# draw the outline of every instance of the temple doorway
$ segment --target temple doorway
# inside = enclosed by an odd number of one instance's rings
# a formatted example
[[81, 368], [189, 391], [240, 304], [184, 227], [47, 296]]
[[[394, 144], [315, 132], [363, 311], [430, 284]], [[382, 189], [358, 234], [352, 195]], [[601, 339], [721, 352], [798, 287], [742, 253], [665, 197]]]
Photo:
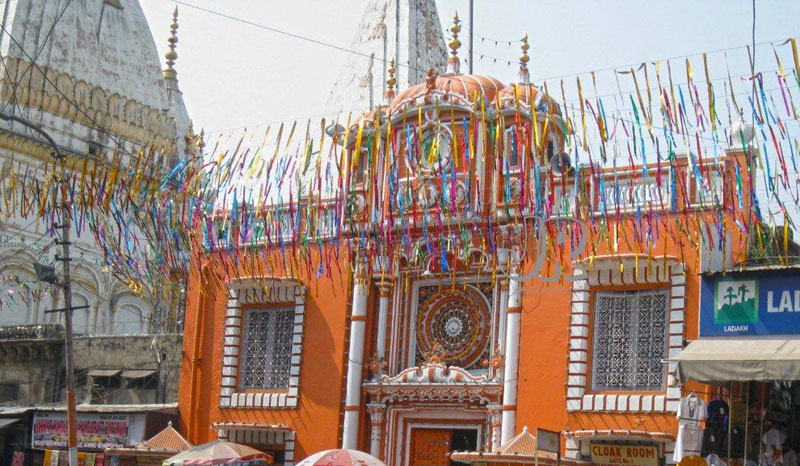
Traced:
[[455, 451], [473, 451], [477, 449], [478, 429], [447, 429], [425, 428], [413, 428], [411, 438], [410, 466], [453, 466], [463, 464], [450, 461], [450, 452]]

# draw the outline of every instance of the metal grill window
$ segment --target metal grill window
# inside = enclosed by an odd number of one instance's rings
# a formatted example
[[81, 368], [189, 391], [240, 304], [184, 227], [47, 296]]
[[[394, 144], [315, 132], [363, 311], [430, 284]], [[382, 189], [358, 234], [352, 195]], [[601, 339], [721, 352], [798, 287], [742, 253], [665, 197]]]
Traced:
[[246, 311], [243, 338], [243, 348], [241, 370], [241, 388], [248, 389], [287, 389], [289, 384], [290, 365], [294, 315], [294, 310], [290, 308], [274, 308], [270, 309], [251, 309]]
[[648, 290], [643, 291], [599, 292], [595, 294], [594, 319], [592, 389], [597, 390], [656, 390], [664, 388], [666, 371], [662, 362], [666, 355], [668, 291], [664, 290]]

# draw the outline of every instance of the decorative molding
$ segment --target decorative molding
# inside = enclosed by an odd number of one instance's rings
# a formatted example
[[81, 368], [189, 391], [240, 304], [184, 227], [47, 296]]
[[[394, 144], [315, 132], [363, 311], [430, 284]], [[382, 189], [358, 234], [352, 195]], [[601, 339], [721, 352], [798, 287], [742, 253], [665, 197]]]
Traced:
[[[42, 65], [34, 66], [28, 61], [15, 57], [3, 57], [4, 70], [0, 98], [7, 102], [14, 101], [18, 104], [43, 111], [89, 127], [100, 126], [102, 130], [141, 145], [163, 148], [164, 153], [174, 153], [177, 149], [177, 129], [175, 119], [161, 109], [153, 108], [133, 100], [81, 80], [76, 80], [68, 74]], [[13, 86], [19, 78], [20, 82]]]
[[[229, 408], [276, 408], [295, 409], [298, 405], [306, 294], [306, 287], [290, 279], [245, 277], [228, 282], [227, 304], [220, 397], [220, 407]], [[240, 356], [241, 328], [243, 315], [242, 307], [246, 304], [285, 303], [294, 303], [294, 323], [290, 367], [289, 385], [287, 390], [278, 392], [238, 392], [238, 367]]]
[[430, 362], [418, 367], [407, 368], [395, 376], [383, 375], [376, 381], [368, 382], [363, 384], [364, 390], [372, 396], [374, 400], [384, 403], [396, 401], [434, 401], [457, 402], [477, 402], [484, 404], [499, 400], [502, 384], [498, 379], [491, 378], [487, 375], [476, 376], [462, 368], [452, 366], [448, 367], [443, 364], [435, 362]]
[[[668, 317], [667, 358], [671, 358], [682, 349], [685, 326], [685, 267], [675, 258], [669, 257], [665, 260], [651, 263], [649, 268], [645, 260], [636, 267], [635, 258], [612, 259], [597, 258], [589, 271], [585, 264], [575, 264], [575, 273], [587, 273], [586, 278], [573, 282], [570, 327], [566, 405], [568, 412], [676, 412], [680, 398], [680, 391], [676, 386], [674, 374], [676, 363], [668, 363], [666, 388], [663, 393], [644, 392], [640, 394], [621, 394], [610, 391], [599, 393], [586, 393], [589, 384], [589, 349], [590, 295], [591, 287], [637, 285], [670, 285]], [[620, 261], [622, 261], [624, 273], [620, 273]]]

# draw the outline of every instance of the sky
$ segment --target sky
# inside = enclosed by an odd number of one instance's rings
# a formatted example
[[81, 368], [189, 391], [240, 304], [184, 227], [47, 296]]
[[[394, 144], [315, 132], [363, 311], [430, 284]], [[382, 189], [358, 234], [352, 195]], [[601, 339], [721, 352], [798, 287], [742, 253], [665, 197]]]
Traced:
[[[530, 36], [531, 72], [534, 82], [546, 78], [557, 87], [558, 77], [642, 62], [746, 45], [752, 41], [752, 2], [739, 0], [609, 1], [575, 0], [474, 0], [475, 73], [493, 75], [505, 83], [516, 79], [519, 44], [495, 41], [517, 41], [525, 32]], [[172, 12], [177, 4], [179, 11], [178, 78], [195, 128], [205, 128], [206, 132], [319, 116], [346, 52], [334, 50], [165, 0], [140, 0], [162, 57], [166, 51]], [[185, 0], [191, 4], [237, 18], [348, 48], [367, 0], [294, 0], [290, 1], [216, 0]], [[800, 36], [800, 2], [794, 0], [756, 1], [756, 43]], [[438, 0], [437, 5], [443, 28], [448, 27], [455, 11], [466, 21], [470, 0]], [[756, 48], [757, 61], [772, 57], [770, 48], [763, 46]], [[718, 76], [723, 72], [722, 53], [712, 66]], [[730, 59], [730, 66], [742, 65], [745, 55]], [[607, 73], [601, 85], [612, 86], [614, 78]], [[466, 30], [462, 32], [462, 56], [466, 55]], [[576, 77], [570, 76], [564, 79], [571, 84]]]

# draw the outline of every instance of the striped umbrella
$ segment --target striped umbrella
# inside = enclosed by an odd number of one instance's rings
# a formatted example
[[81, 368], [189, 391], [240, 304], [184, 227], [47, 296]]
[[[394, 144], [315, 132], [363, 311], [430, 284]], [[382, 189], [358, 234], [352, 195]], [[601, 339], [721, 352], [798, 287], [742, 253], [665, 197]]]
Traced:
[[205, 466], [220, 465], [243, 466], [257, 466], [271, 464], [273, 460], [271, 456], [248, 446], [224, 441], [216, 441], [196, 446], [163, 461], [162, 466]]
[[387, 466], [382, 461], [366, 453], [357, 450], [343, 449], [334, 449], [316, 453], [299, 462], [296, 466]]

